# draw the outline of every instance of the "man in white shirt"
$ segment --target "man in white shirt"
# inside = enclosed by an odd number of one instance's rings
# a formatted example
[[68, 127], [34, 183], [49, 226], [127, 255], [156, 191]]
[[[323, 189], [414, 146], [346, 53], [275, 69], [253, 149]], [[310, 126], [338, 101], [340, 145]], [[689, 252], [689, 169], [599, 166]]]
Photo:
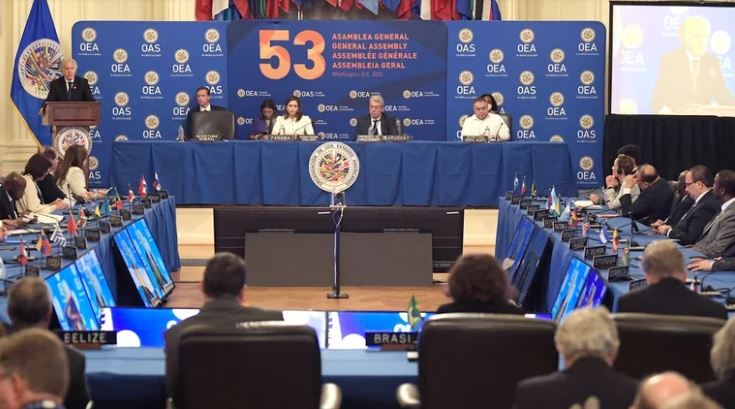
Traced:
[[722, 201], [721, 211], [704, 229], [701, 236], [695, 244], [694, 249], [709, 257], [714, 257], [729, 256], [735, 254], [735, 207], [732, 202], [735, 202], [735, 171], [729, 170], [722, 170], [715, 177], [713, 191], [715, 196]]
[[483, 135], [494, 141], [506, 141], [510, 139], [510, 132], [508, 127], [500, 116], [489, 112], [489, 106], [486, 100], [481, 97], [474, 99], [473, 106], [474, 115], [466, 118], [463, 124], [461, 134], [463, 138], [466, 136], [479, 136]]
[[185, 125], [185, 135], [188, 137], [192, 137], [192, 113], [197, 112], [226, 111], [225, 107], [210, 104], [211, 99], [210, 90], [207, 86], [202, 86], [196, 89], [195, 95], [196, 93], [197, 106], [190, 109], [188, 113]]

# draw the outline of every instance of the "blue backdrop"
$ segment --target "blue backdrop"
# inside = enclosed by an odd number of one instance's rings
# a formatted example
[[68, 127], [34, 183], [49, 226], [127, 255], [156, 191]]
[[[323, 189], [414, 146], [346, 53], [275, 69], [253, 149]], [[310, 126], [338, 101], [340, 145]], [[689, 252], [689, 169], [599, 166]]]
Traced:
[[81, 21], [73, 26], [74, 54], [80, 65], [79, 73], [90, 80], [95, 97], [103, 103], [103, 119], [98, 129], [92, 129], [93, 153], [91, 185], [108, 185], [112, 141], [117, 140], [174, 140], [189, 108], [195, 104], [193, 93], [196, 87], [206, 84], [212, 91], [213, 103], [226, 106], [237, 115], [237, 138], [246, 139], [263, 98], [272, 98], [280, 107], [289, 95], [301, 96], [304, 110], [315, 122], [315, 131], [328, 139], [353, 139], [356, 118], [367, 113], [368, 98], [380, 93], [386, 101], [386, 112], [402, 120], [404, 132], [420, 140], [456, 140], [462, 117], [471, 113], [471, 99], [485, 92], [494, 92], [503, 110], [513, 116], [513, 138], [518, 140], [565, 141], [569, 143], [579, 186], [598, 186], [601, 182], [600, 162], [604, 102], [603, 93], [605, 28], [598, 22], [448, 22], [400, 21], [292, 21], [167, 22]]

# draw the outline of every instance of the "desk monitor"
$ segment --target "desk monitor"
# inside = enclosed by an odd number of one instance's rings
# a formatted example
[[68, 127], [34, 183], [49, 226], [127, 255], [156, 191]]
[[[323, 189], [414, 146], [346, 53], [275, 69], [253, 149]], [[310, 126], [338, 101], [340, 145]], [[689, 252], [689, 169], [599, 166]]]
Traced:
[[523, 305], [531, 285], [538, 269], [541, 259], [544, 254], [548, 240], [548, 236], [543, 231], [536, 229], [532, 233], [527, 245], [526, 249], [520, 261], [513, 262], [518, 265], [510, 277], [511, 283], [518, 291], [518, 300], [519, 304]]
[[516, 275], [522, 259], [534, 230], [534, 222], [524, 216], [522, 216], [517, 225], [506, 252], [506, 257], [513, 260], [513, 264], [509, 267], [508, 272], [510, 279]]
[[154, 307], [160, 304], [163, 293], [163, 289], [155, 284], [157, 283], [152, 277], [152, 273], [146, 265], [140, 258], [134, 247], [134, 246], [127, 230], [123, 229], [114, 235], [114, 241], [119, 251], [123, 261], [131, 277], [137, 291], [140, 296], [144, 306], [149, 307]]
[[596, 270], [591, 270], [588, 275], [583, 287], [581, 294], [576, 304], [576, 308], [582, 308], [588, 306], [598, 306], [602, 304], [604, 296], [605, 296], [607, 289], [605, 282], [600, 276]]
[[[365, 337], [365, 332], [412, 332], [406, 312], [373, 312], [342, 311], [340, 312], [328, 312], [328, 336], [327, 349], [367, 349]], [[434, 313], [421, 313], [421, 318], [425, 320], [431, 317]], [[413, 331], [420, 332], [423, 322]]]
[[84, 286], [94, 313], [96, 317], [101, 317], [102, 307], [114, 307], [116, 304], [107, 280], [104, 274], [100, 264], [95, 250], [91, 250], [79, 258], [75, 262], [78, 273]]
[[582, 261], [573, 257], [569, 264], [559, 293], [552, 309], [552, 315], [555, 321], [560, 321], [576, 307], [588, 275], [591, 271], [591, 267]]
[[61, 329], [65, 331], [90, 331], [99, 330], [99, 323], [98, 318], [94, 313], [83, 284], [79, 277], [75, 264], [71, 263], [58, 272], [48, 277], [46, 281], [50, 291], [53, 307]]
[[150, 268], [151, 277], [155, 280], [157, 289], [159, 287], [163, 289], [162, 299], [173, 290], [174, 284], [169, 271], [163, 259], [159, 249], [152, 235], [145, 219], [141, 218], [126, 227], [131, 238], [134, 247], [147, 269]]
[[205, 112], [196, 112], [192, 113], [191, 138], [196, 141], [205, 142], [224, 140], [232, 140], [235, 135], [235, 117], [233, 113], [228, 111], [209, 111]]

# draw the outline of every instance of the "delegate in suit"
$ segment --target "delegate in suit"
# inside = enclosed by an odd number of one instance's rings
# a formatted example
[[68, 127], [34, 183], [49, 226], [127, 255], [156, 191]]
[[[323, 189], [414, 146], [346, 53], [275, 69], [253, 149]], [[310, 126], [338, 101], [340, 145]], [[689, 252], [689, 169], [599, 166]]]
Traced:
[[396, 135], [400, 133], [395, 119], [384, 113], [384, 99], [379, 95], [372, 95], [369, 101], [369, 114], [361, 117], [357, 119], [356, 131], [356, 135]]
[[61, 101], [95, 101], [91, 91], [89, 83], [86, 78], [76, 75], [78, 66], [76, 61], [72, 59], [67, 59], [62, 62], [62, 77], [53, 80], [50, 84], [49, 94], [44, 102]]
[[704, 229], [701, 236], [693, 248], [708, 257], [729, 256], [735, 254], [735, 207], [732, 202], [735, 202], [735, 171], [729, 170], [722, 170], [716, 175], [713, 190], [715, 197], [722, 201], [720, 212]]
[[195, 92], [197, 102], [197, 106], [190, 109], [185, 120], [185, 136], [189, 138], [193, 137], [192, 122], [192, 117], [193, 113], [198, 112], [225, 111], [225, 107], [210, 104], [211, 99], [210, 90], [207, 86], [198, 87]]
[[[674, 192], [670, 184], [665, 180], [659, 177], [655, 168], [650, 165], [644, 164], [639, 167], [636, 175], [629, 175], [624, 178], [622, 186], [623, 195], [620, 197], [620, 201], [623, 215], [629, 215], [634, 219], [639, 220], [654, 221], [666, 218], [669, 213], [674, 196]], [[637, 183], [641, 192], [635, 202], [632, 201], [631, 190], [636, 181], [637, 175]]]

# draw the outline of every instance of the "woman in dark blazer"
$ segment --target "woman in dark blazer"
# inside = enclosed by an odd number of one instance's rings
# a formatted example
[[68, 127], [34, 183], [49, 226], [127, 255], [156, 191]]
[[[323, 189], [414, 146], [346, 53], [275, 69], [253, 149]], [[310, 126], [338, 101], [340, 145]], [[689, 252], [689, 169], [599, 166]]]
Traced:
[[260, 109], [260, 114], [254, 121], [251, 128], [250, 139], [261, 139], [263, 136], [272, 134], [273, 125], [278, 114], [277, 106], [272, 99], [265, 99], [262, 103]]
[[453, 299], [452, 303], [442, 305], [438, 308], [437, 313], [473, 312], [480, 313], [523, 314], [522, 310], [510, 302], [511, 291], [506, 273], [494, 257], [487, 254], [467, 254], [459, 257], [450, 271], [448, 282], [447, 295]]
[[45, 178], [37, 182], [37, 184], [42, 195], [43, 203], [51, 203], [58, 199], [66, 199], [66, 196], [57, 185], [54, 175], [59, 161], [59, 156], [57, 151], [52, 147], [43, 147], [40, 153], [52, 162], [52, 166], [49, 172], [45, 177]]

